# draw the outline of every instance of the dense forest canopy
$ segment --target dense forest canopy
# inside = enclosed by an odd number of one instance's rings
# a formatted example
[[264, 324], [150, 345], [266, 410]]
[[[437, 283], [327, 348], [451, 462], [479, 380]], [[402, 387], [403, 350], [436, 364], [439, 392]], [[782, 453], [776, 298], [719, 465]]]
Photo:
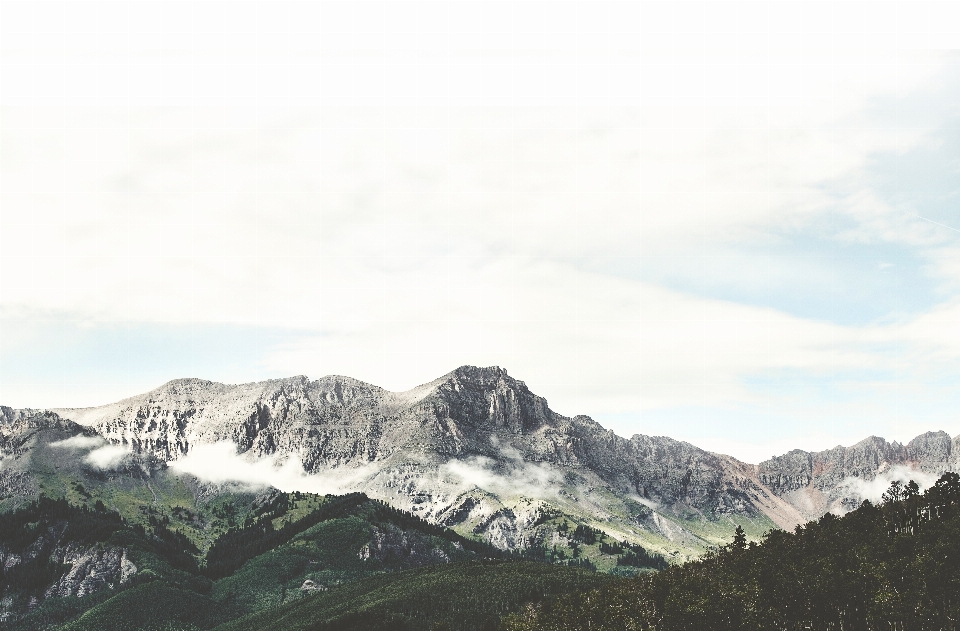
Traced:
[[923, 494], [915, 483], [893, 483], [879, 506], [865, 501], [858, 509], [840, 518], [830, 513], [791, 532], [773, 530], [759, 543], [749, 543], [740, 535], [731, 544], [695, 562], [609, 584], [596, 590], [562, 596], [508, 617], [504, 627], [509, 631], [640, 631], [770, 631], [777, 630], [870, 631], [955, 630], [960, 628], [960, 475], [948, 472]]

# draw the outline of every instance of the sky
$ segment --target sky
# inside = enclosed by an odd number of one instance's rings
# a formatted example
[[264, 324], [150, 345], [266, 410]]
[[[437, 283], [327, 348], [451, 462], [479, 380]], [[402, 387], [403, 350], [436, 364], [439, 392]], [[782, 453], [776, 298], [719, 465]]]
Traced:
[[590, 415], [619, 434], [666, 435], [754, 463], [794, 448], [822, 449], [876, 435], [904, 442], [927, 430], [960, 434], [960, 40], [957, 3], [891, 2], [77, 2], [0, 2], [0, 403], [15, 407], [77, 407], [109, 403], [184, 376], [236, 384], [284, 376], [344, 374], [401, 392], [466, 364], [503, 366], [563, 415]]

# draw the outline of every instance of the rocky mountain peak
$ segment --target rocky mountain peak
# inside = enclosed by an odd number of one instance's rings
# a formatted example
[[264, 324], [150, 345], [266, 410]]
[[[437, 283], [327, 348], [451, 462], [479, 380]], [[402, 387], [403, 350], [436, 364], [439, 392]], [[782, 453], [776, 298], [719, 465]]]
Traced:
[[464, 365], [459, 367], [440, 379], [447, 380], [456, 380], [477, 385], [491, 385], [503, 383], [507, 381], [522, 385], [523, 383], [509, 376], [507, 370], [497, 366], [480, 367], [469, 365]]
[[23, 416], [25, 412], [34, 412], [31, 410], [22, 410], [0, 405], [0, 423], [6, 425], [10, 425]]
[[20, 436], [34, 431], [47, 429], [60, 430], [82, 430], [83, 428], [72, 421], [62, 418], [57, 414], [51, 411], [30, 409], [16, 409], [5, 406], [0, 406], [0, 442], [5, 437], [13, 437]]
[[461, 425], [482, 432], [503, 432], [517, 436], [533, 433], [547, 425], [553, 425], [558, 416], [549, 409], [546, 399], [533, 394], [524, 382], [510, 377], [506, 370], [496, 366], [488, 367], [462, 366], [447, 375], [431, 383], [433, 392], [424, 400], [433, 404], [435, 413], [444, 416]]
[[350, 377], [338, 375], [330, 375], [311, 382], [304, 377], [303, 385], [299, 387], [288, 387], [290, 392], [300, 392], [302, 388], [308, 389], [313, 399], [331, 404], [346, 405], [354, 401], [366, 399], [381, 399], [387, 395], [387, 391], [377, 386]]
[[954, 465], [955, 447], [953, 439], [945, 431], [931, 431], [920, 435], [911, 440], [906, 447], [910, 459], [922, 469], [940, 474], [948, 470]]

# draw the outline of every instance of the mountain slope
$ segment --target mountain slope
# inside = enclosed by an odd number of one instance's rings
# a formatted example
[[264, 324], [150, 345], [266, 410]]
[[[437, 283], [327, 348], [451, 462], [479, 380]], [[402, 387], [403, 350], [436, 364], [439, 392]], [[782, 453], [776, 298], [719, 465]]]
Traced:
[[[661, 553], [674, 562], [695, 558], [728, 541], [738, 525], [754, 540], [777, 526], [787, 529], [831, 510], [840, 514], [855, 508], [871, 487], [909, 476], [923, 483], [958, 466], [958, 441], [941, 432], [926, 433], [904, 445], [872, 437], [852, 446], [816, 452], [793, 451], [755, 466], [666, 437], [621, 438], [585, 416], [565, 417], [500, 368], [464, 367], [406, 393], [394, 393], [346, 377], [294, 378], [233, 386], [192, 379], [174, 381], [148, 393], [96, 408], [52, 411], [0, 409], [0, 515], [15, 515], [0, 537], [0, 558], [6, 583], [0, 614], [24, 631], [72, 620], [76, 628], [96, 628], [139, 598], [177, 598], [180, 589], [195, 593], [179, 600], [211, 613], [204, 627], [380, 572], [471, 558], [503, 556], [493, 548], [477, 548], [479, 537], [501, 549], [524, 549], [527, 557], [632, 575], [638, 566], [662, 567]], [[335, 498], [273, 490], [248, 482], [223, 482], [244, 468], [302, 488], [331, 488], [351, 495]], [[188, 474], [191, 466], [206, 459], [207, 469], [233, 473], [204, 481]], [[95, 525], [96, 537], [70, 535], [73, 523]], [[47, 517], [28, 514], [42, 501], [60, 502]], [[170, 604], [170, 628], [193, 625]]]

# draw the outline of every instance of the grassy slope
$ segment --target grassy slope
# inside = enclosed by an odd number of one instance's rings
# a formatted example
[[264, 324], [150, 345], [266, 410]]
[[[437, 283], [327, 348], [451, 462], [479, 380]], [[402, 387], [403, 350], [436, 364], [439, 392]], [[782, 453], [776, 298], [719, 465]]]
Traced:
[[[659, 532], [654, 522], [654, 511], [646, 505], [602, 487], [585, 489], [574, 480], [566, 482], [557, 501], [544, 509], [552, 516], [540, 525], [533, 539], [539, 543], [546, 543], [550, 549], [555, 541], [566, 557], [570, 558], [570, 541], [561, 536], [557, 542], [553, 534], [564, 520], [574, 525], [582, 524], [605, 532], [611, 539], [639, 545], [652, 553], [661, 555], [673, 564], [694, 560], [713, 549], [731, 542], [737, 525], [743, 528], [749, 540], [758, 541], [768, 532], [778, 529], [777, 525], [765, 515], [707, 514], [681, 504], [676, 506], [674, 511], [660, 510], [657, 518], [671, 534], [667, 536]], [[600, 571], [618, 570], [615, 557], [601, 554], [597, 546], [581, 546], [580, 557], [589, 560]], [[459, 532], [466, 535], [477, 525], [474, 520], [454, 527]], [[510, 506], [518, 501], [518, 497], [499, 498]], [[598, 519], [597, 515], [609, 514], [615, 519]]]

